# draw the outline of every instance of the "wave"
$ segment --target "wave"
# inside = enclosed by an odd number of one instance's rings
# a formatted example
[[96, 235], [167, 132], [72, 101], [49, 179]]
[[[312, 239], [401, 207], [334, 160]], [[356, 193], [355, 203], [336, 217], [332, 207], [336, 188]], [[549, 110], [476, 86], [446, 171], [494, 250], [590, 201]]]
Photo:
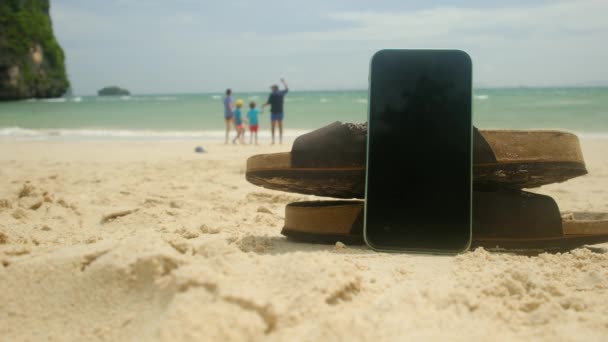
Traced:
[[54, 98], [42, 99], [39, 101], [50, 103], [63, 103], [67, 101], [67, 98], [63, 98], [63, 97], [61, 98]]
[[367, 104], [368, 102], [368, 100], [366, 99], [356, 99], [355, 101], [356, 103]]
[[38, 130], [19, 128], [21, 127], [6, 127], [4, 128], [0, 128], [0, 137], [17, 137], [21, 136], [25, 137], [30, 136], [42, 136], [46, 135], [42, 132]]
[[481, 94], [479, 95], [474, 95], [474, 99], [481, 100], [487, 100], [489, 97], [489, 95]]
[[[33, 129], [17, 127], [0, 127], [0, 141], [27, 141], [78, 140], [187, 140], [223, 141], [225, 134], [224, 130], [177, 131], [136, 130], [120, 129]], [[579, 131], [575, 133], [582, 139], [594, 139], [608, 140], [608, 132], [583, 132]], [[284, 135], [286, 139], [294, 138], [311, 131], [311, 129], [289, 129], [284, 131]], [[270, 133], [267, 128], [259, 132], [260, 138], [270, 138]]]
[[597, 140], [595, 139], [603, 140], [607, 140], [608, 138], [608, 133], [592, 133], [588, 132], [580, 133], [580, 132], [575, 134], [582, 139]]
[[155, 100], [162, 101], [175, 101], [179, 99], [177, 97], [169, 96], [157, 96], [159, 97], [154, 97]]
[[56, 103], [77, 102], [82, 102], [83, 98], [79, 96], [76, 96], [72, 97], [67, 97], [49, 98], [45, 98], [41, 99], [33, 98], [22, 100], [23, 102], [32, 103], [40, 102], [47, 103]]
[[567, 106], [585, 105], [590, 104], [593, 102], [589, 100], [578, 100], [574, 99], [568, 100], [570, 99], [564, 99], [566, 100], [561, 100], [555, 101], [556, 106], [557, 105]]
[[[0, 141], [47, 140], [145, 140], [194, 140], [223, 141], [225, 134], [224, 130], [182, 131], [131, 130], [125, 129], [30, 129], [18, 127], [5, 127], [0, 129]], [[284, 131], [284, 138], [294, 138], [311, 130], [301, 129], [289, 129]], [[259, 131], [259, 138], [270, 138], [270, 132], [266, 130]]]
[[590, 100], [568, 99], [555, 99], [557, 100], [544, 101], [532, 103], [531, 105], [538, 107], [549, 107], [570, 106], [581, 106], [588, 105], [594, 103]]

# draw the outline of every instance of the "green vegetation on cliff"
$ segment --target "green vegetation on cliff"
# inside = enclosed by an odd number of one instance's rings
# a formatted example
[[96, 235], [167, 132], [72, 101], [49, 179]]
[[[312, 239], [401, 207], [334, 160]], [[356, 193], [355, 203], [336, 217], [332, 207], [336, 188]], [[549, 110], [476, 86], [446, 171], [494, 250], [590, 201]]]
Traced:
[[70, 86], [65, 69], [64, 52], [55, 39], [49, 14], [49, 0], [0, 0], [0, 100], [7, 100], [36, 97], [41, 98], [62, 96]]

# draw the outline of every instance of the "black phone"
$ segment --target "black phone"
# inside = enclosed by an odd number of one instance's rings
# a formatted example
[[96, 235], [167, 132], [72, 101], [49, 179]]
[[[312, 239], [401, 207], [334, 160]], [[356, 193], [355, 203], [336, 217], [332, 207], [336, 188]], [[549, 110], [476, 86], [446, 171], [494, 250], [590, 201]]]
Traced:
[[364, 223], [364, 237], [367, 244], [375, 250], [451, 254], [469, 250], [472, 233], [472, 63], [468, 54], [459, 50], [381, 50], [372, 57], [370, 71], [366, 181]]

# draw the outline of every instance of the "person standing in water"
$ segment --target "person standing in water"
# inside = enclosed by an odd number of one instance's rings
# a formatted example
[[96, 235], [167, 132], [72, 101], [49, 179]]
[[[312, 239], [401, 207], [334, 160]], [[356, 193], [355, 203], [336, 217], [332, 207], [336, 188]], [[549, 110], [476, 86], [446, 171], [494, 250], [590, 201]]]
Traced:
[[267, 102], [262, 105], [261, 110], [268, 105], [272, 106], [271, 107], [271, 124], [272, 144], [276, 143], [275, 142], [275, 128], [278, 124], [279, 132], [279, 141], [282, 145], [283, 129], [284, 107], [284, 96], [289, 92], [288, 86], [285, 80], [282, 78], [280, 80], [284, 87], [284, 90], [281, 91], [277, 85], [272, 85], [271, 88], [271, 94], [270, 94]]
[[234, 110], [234, 102], [232, 97], [232, 93], [231, 89], [226, 89], [226, 96], [223, 103], [224, 105], [224, 116], [226, 127], [225, 140], [225, 144], [228, 144], [230, 129], [233, 124]]

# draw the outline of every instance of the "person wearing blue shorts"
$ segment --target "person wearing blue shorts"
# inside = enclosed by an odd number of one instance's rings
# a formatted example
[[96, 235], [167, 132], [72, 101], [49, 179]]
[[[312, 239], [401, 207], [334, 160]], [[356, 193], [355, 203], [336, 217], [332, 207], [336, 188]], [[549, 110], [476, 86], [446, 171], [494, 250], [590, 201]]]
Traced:
[[230, 132], [230, 128], [233, 124], [234, 110], [234, 104], [232, 96], [232, 92], [231, 89], [226, 89], [226, 96], [223, 101], [224, 107], [224, 116], [226, 127], [225, 140], [225, 144], [228, 144], [228, 141]]
[[271, 105], [271, 124], [272, 144], [276, 143], [275, 142], [275, 128], [278, 124], [279, 132], [279, 141], [282, 145], [283, 128], [284, 108], [284, 96], [289, 92], [288, 86], [285, 80], [281, 78], [281, 82], [285, 89], [281, 91], [277, 85], [272, 85], [271, 88], [272, 92], [269, 96], [268, 101], [261, 106], [262, 111], [267, 105]]

